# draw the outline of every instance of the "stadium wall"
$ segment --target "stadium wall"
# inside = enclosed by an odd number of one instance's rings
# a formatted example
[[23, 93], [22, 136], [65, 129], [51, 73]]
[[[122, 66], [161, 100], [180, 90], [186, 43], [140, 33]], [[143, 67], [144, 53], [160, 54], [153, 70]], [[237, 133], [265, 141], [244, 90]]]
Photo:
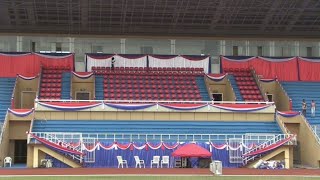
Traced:
[[73, 75], [72, 78], [72, 84], [71, 88], [72, 94], [73, 99], [77, 99], [76, 94], [78, 92], [89, 92], [90, 96], [89, 99], [92, 100], [94, 99], [95, 95], [95, 76], [91, 76], [90, 78], [84, 79], [79, 78]]
[[223, 95], [223, 101], [235, 101], [236, 98], [230, 83], [227, 77], [220, 81], [215, 81], [211, 80], [207, 77], [205, 77], [205, 81], [207, 85], [209, 94], [211, 98], [211, 94], [214, 93], [222, 93]]
[[120, 112], [122, 111], [116, 112], [83, 112], [79, 111], [75, 112], [53, 112], [55, 111], [47, 112], [39, 112], [35, 111], [35, 119], [54, 120], [151, 120], [170, 121], [174, 120], [177, 121], [262, 121], [269, 122], [274, 121], [274, 113], [264, 113], [260, 112], [254, 113], [225, 113], [191, 112]]
[[290, 108], [290, 104], [289, 102], [290, 100], [283, 88], [281, 87], [280, 83], [276, 81], [271, 81], [273, 82], [261, 82], [261, 84], [265, 92], [268, 92], [269, 94], [273, 94], [273, 101], [275, 102], [277, 109], [277, 110], [282, 111], [288, 111]]
[[14, 108], [21, 109], [29, 109], [33, 107], [34, 105], [34, 100], [36, 97], [38, 91], [39, 77], [36, 78], [31, 80], [25, 80], [21, 78], [17, 77], [16, 87], [14, 91]]

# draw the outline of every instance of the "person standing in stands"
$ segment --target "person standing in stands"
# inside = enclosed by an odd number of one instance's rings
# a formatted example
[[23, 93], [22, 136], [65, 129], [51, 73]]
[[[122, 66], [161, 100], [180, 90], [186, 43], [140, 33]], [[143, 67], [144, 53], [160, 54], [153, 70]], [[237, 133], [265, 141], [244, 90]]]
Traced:
[[316, 102], [315, 104], [314, 100], [312, 100], [311, 105], [311, 116], [314, 117], [315, 117], [316, 106]]
[[111, 64], [111, 69], [114, 70], [115, 59], [116, 58], [112, 57]]
[[302, 104], [302, 113], [306, 118], [307, 103], [306, 105], [305, 99], [303, 99]]

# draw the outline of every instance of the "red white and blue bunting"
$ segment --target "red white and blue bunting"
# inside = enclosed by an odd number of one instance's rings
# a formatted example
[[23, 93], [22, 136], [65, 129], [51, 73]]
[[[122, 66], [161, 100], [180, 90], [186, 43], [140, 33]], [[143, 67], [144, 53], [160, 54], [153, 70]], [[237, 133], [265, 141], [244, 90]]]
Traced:
[[18, 74], [17, 76], [22, 79], [25, 80], [33, 80], [39, 77], [37, 76], [39, 75], [35, 76], [29, 77]]
[[239, 104], [209, 104], [213, 107], [218, 108], [224, 110], [232, 111], [237, 112], [249, 112], [262, 110], [267, 108], [271, 106], [271, 104]]
[[88, 102], [80, 102], [76, 103], [60, 102], [45, 102], [47, 103], [42, 102], [38, 102], [38, 104], [43, 106], [49, 108], [62, 111], [76, 111], [88, 109], [96, 107], [101, 105], [104, 103]]
[[127, 110], [139, 110], [149, 108], [155, 106], [155, 103], [144, 104], [128, 103], [105, 103], [106, 106], [111, 107], [116, 109]]
[[211, 80], [216, 81], [220, 81], [224, 79], [228, 74], [206, 74], [206, 78], [207, 77]]
[[279, 115], [283, 117], [290, 117], [288, 118], [293, 117], [300, 115], [301, 113], [300, 112], [292, 111], [286, 111], [280, 112], [282, 111], [277, 111], [277, 115]]
[[100, 108], [100, 110], [106, 109], [106, 107], [110, 109], [110, 108], [127, 111], [142, 110], [152, 108], [151, 110], [157, 111], [161, 106], [161, 110], [165, 110], [188, 111], [194, 111], [198, 110], [213, 111], [217, 112], [223, 110], [223, 111], [240, 112], [251, 112], [263, 110], [274, 105], [272, 104], [213, 104], [209, 103], [205, 104], [201, 103], [158, 103], [114, 103], [100, 102], [102, 103], [96, 102], [38, 102], [38, 106], [39, 105], [43, 107], [61, 111], [73, 111], [86, 110], [92, 108]]
[[171, 103], [173, 104], [159, 104], [159, 106], [174, 110], [194, 110], [202, 108], [207, 106], [207, 104], [186, 104], [188, 103], [184, 104], [177, 104]]
[[[161, 149], [163, 150], [168, 149], [170, 150], [178, 148], [181, 145], [186, 143], [182, 142], [178, 142], [172, 145], [168, 144], [164, 142], [161, 142], [157, 144], [147, 142], [144, 144], [136, 143], [132, 143], [122, 144], [117, 142], [107, 145], [102, 144], [104, 143], [98, 142], [97, 143], [88, 145], [82, 144], [82, 148], [83, 150], [88, 152], [92, 152], [96, 150], [100, 150], [101, 148], [105, 150], [116, 150], [120, 149], [121, 150], [125, 150], [129, 149], [131, 150], [135, 149], [140, 150], [147, 149], [145, 150], [152, 149], [154, 150]], [[246, 145], [242, 143], [241, 143], [235, 147], [233, 147], [227, 144], [215, 144], [211, 142], [210, 143], [206, 143], [212, 146], [209, 148], [213, 149], [212, 148], [220, 150], [226, 149], [235, 150], [240, 150], [238, 149], [245, 150], [243, 149], [249, 150], [254, 148], [257, 146], [254, 144], [250, 144]]]
[[72, 74], [77, 77], [82, 79], [86, 79], [90, 78], [93, 74], [94, 73], [88, 72], [76, 72], [72, 71]]
[[28, 116], [34, 112], [34, 108], [30, 109], [10, 109], [9, 107], [8, 112], [18, 117], [24, 117]]

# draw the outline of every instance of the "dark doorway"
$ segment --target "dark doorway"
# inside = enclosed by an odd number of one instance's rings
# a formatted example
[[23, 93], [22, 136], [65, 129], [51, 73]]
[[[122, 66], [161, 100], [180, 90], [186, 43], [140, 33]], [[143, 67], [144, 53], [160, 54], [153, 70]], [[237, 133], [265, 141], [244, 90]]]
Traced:
[[212, 96], [213, 100], [216, 101], [223, 101], [223, 94], [221, 93], [213, 93]]
[[77, 92], [76, 95], [76, 99], [79, 100], [90, 100], [90, 93], [88, 92]]
[[14, 153], [14, 163], [26, 163], [27, 161], [27, 140], [15, 140]]
[[273, 102], [273, 95], [271, 94], [267, 94], [267, 97], [269, 102]]

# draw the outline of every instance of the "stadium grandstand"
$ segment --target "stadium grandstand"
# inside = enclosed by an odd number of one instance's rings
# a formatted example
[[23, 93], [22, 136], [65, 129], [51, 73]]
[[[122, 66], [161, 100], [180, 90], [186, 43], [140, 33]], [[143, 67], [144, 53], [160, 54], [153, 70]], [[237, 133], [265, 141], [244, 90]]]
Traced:
[[[0, 0], [0, 166], [0, 175], [20, 174], [22, 168], [31, 175], [63, 173], [61, 175], [78, 174], [75, 167], [90, 175], [105, 170], [112, 174], [174, 174], [209, 175], [225, 173], [234, 175], [263, 174], [277, 175], [280, 171], [288, 175], [299, 174], [301, 169], [320, 167], [320, 118], [317, 104], [320, 100], [320, 2], [315, 0], [298, 1], [278, 0], [261, 1], [249, 0], [234, 1], [230, 0], [125, 0], [96, 1], [82, 0], [63, 1], [55, 0]], [[51, 168], [44, 171], [34, 171], [36, 168]], [[319, 171], [309, 171], [315, 175], [320, 176]], [[127, 172], [123, 173], [122, 168], [128, 168]], [[262, 169], [273, 169], [269, 171], [259, 171]], [[187, 168], [196, 169], [191, 172]]]

